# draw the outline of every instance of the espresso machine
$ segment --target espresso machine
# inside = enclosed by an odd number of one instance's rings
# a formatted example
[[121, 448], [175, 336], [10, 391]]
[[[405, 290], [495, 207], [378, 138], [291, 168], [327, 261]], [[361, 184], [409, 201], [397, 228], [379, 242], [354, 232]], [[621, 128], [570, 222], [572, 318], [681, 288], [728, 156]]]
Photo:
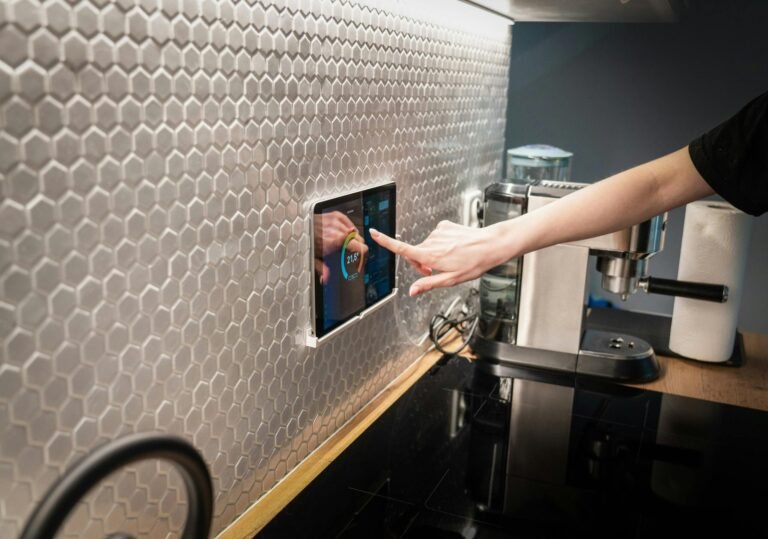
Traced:
[[[602, 288], [624, 299], [637, 291], [721, 302], [726, 301], [728, 292], [725, 286], [648, 277], [648, 260], [663, 249], [668, 216], [664, 214], [627, 228], [605, 235], [553, 246], [518, 257], [488, 271], [480, 280], [480, 321], [472, 345], [481, 363], [548, 370], [632, 382], [651, 381], [659, 375], [659, 366], [654, 349], [648, 341], [634, 334], [632, 326], [596, 329], [588, 327], [585, 300], [587, 293], [587, 275], [590, 259], [594, 257], [602, 277]], [[485, 190], [483, 217], [484, 226], [538, 209], [587, 185], [577, 182], [527, 179], [493, 184]], [[622, 311], [611, 309], [609, 315], [620, 318]]]

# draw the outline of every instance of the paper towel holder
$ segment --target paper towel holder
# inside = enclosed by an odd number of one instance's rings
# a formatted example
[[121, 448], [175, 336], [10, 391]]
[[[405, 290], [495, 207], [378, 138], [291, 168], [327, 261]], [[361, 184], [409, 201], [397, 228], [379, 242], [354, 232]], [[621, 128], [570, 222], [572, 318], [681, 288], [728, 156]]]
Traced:
[[707, 305], [681, 297], [676, 298], [674, 303], [669, 347], [682, 356], [712, 364], [727, 362], [732, 355], [738, 327], [739, 312], [750, 245], [752, 217], [727, 202], [716, 200], [700, 200], [686, 205], [677, 276], [680, 280], [693, 280], [727, 284], [729, 288], [729, 297], [726, 305]]

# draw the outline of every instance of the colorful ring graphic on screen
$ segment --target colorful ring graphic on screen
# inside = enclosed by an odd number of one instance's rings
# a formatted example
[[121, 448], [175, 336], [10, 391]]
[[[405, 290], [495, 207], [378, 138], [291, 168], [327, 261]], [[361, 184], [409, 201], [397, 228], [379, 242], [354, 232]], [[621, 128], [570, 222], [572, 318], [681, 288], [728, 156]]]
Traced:
[[348, 255], [347, 251], [347, 247], [350, 241], [357, 237], [357, 231], [352, 231], [345, 238], [341, 252], [341, 268], [342, 274], [345, 280], [351, 280], [357, 278], [359, 274], [358, 270], [351, 274], [347, 270], [347, 266], [351, 265], [357, 268], [360, 259], [361, 253], [357, 251], [351, 251]]

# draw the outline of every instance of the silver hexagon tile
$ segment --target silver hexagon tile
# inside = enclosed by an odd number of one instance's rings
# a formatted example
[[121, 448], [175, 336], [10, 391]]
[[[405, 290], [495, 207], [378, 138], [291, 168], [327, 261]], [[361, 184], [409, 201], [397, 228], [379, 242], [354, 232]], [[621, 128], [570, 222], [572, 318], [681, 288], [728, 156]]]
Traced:
[[[451, 299], [453, 291], [412, 299], [404, 295], [323, 349], [311, 351], [294, 343], [308, 320], [309, 273], [306, 201], [391, 178], [398, 183], [398, 233], [417, 242], [441, 219], [456, 219], [462, 189], [488, 182], [500, 174], [510, 45], [509, 26], [456, 0], [221, 1], [138, 0], [13, 0], [0, 4], [0, 492], [0, 536], [15, 536], [54, 478], [90, 448], [122, 434], [139, 430], [165, 430], [194, 441], [212, 470], [216, 499], [214, 531], [222, 530], [352, 416], [418, 356], [417, 342], [431, 313]], [[180, 477], [166, 464], [147, 462], [117, 472], [83, 500], [65, 525], [64, 537], [96, 537], [118, 530], [155, 537], [180, 531], [186, 507]], [[397, 274], [404, 283], [414, 277], [403, 264]]]

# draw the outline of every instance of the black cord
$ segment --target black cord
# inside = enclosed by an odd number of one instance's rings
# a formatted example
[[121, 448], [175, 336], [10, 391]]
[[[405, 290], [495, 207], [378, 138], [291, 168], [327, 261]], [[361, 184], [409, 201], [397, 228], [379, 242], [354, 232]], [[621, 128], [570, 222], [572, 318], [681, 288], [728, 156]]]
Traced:
[[[470, 305], [475, 303], [474, 299], [478, 294], [478, 289], [472, 288], [469, 292], [463, 303], [458, 303], [462, 308], [457, 312], [450, 312], [455, 310], [456, 302], [450, 307], [446, 313], [439, 313], [433, 316], [429, 325], [429, 336], [436, 350], [447, 356], [454, 356], [460, 354], [468, 345], [478, 325], [479, 317], [477, 312], [471, 312]], [[461, 347], [454, 351], [445, 350], [441, 345], [440, 340], [453, 329], [462, 336], [462, 343]]]

